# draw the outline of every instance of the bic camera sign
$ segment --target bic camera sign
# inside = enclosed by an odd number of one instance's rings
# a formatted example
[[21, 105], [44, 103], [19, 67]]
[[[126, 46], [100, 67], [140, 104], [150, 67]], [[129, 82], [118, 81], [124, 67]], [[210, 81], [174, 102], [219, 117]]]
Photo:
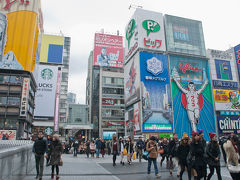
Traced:
[[160, 25], [156, 22], [153, 20], [146, 20], [142, 22], [143, 29], [144, 28], [147, 32], [147, 36], [150, 36], [148, 35], [152, 32], [158, 32], [160, 29]]

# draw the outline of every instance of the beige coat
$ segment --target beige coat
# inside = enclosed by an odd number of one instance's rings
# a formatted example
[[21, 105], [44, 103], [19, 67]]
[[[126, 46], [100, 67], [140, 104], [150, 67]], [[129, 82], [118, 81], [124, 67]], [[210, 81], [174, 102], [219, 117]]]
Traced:
[[238, 164], [239, 155], [235, 150], [233, 145], [231, 141], [229, 139], [223, 146], [227, 156], [227, 164], [235, 166], [238, 166], [239, 162]]
[[157, 158], [158, 156], [158, 151], [156, 142], [152, 141], [151, 139], [147, 145], [146, 149], [149, 153], [149, 158]]

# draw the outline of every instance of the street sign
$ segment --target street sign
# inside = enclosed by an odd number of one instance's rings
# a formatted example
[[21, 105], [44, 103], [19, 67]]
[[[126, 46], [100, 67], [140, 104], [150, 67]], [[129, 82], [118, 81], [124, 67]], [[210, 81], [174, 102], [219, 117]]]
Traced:
[[48, 135], [51, 135], [53, 133], [53, 129], [50, 127], [46, 127], [48, 128], [45, 128], [44, 132]]

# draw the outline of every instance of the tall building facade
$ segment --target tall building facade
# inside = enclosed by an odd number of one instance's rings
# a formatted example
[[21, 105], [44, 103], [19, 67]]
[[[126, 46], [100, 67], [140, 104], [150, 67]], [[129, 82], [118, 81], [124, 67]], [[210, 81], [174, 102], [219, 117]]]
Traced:
[[94, 50], [90, 52], [88, 63], [88, 75], [86, 85], [86, 102], [89, 106], [89, 117], [90, 121], [93, 125], [93, 129], [91, 134], [93, 138], [101, 137], [106, 139], [111, 138], [113, 134], [120, 136], [124, 136], [124, 90], [123, 57], [123, 43], [122, 36], [96, 33], [95, 36], [94, 46]]
[[37, 45], [39, 37], [39, 34], [43, 32], [43, 22], [41, 8], [41, 0], [34, 1], [16, 1], [12, 2], [8, 1], [0, 1], [0, 22], [1, 26], [0, 51], [0, 97], [1, 101], [0, 106], [0, 139], [3, 134], [7, 134], [10, 139], [29, 139], [32, 134], [33, 120], [36, 86], [36, 82], [34, 78], [33, 73], [36, 68], [35, 63], [35, 59], [37, 52]]
[[168, 15], [164, 15], [161, 13], [139, 9], [136, 10], [126, 27], [125, 60], [124, 74], [125, 84], [125, 107], [126, 135], [134, 136], [143, 134], [147, 138], [150, 136], [168, 136], [174, 132], [178, 133], [180, 137], [185, 131], [189, 136], [192, 131], [203, 130], [205, 134], [205, 138], [208, 139], [207, 132], [216, 132], [215, 118], [211, 78], [209, 68], [209, 63], [206, 54], [202, 25], [200, 21]]
[[76, 94], [74, 93], [69, 92], [67, 95], [67, 101], [68, 103], [72, 103], [75, 104], [76, 102]]

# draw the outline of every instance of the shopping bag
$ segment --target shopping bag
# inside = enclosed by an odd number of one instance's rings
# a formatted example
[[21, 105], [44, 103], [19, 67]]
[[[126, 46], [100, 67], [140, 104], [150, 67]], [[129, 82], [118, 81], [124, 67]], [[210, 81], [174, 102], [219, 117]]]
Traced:
[[63, 161], [61, 156], [59, 163], [59, 166], [63, 166]]
[[133, 158], [134, 161], [136, 158], [136, 153], [134, 151], [133, 155], [132, 159]]
[[164, 154], [164, 149], [162, 148], [161, 147], [158, 151], [159, 154]]
[[128, 154], [126, 148], [124, 148], [123, 151], [123, 155], [127, 155]]
[[143, 151], [142, 157], [143, 159], [148, 160], [149, 156], [149, 152], [145, 151], [144, 153]]

